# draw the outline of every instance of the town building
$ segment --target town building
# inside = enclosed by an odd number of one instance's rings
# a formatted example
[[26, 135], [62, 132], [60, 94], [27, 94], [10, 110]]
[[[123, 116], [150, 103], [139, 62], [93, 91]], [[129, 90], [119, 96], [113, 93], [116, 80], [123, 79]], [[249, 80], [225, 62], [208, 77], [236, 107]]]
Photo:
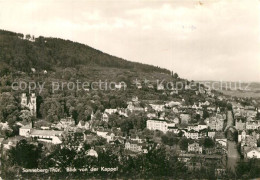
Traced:
[[260, 159], [260, 148], [251, 148], [249, 149], [244, 153], [246, 158], [250, 159], [253, 158]]
[[68, 117], [66, 118], [62, 118], [56, 126], [58, 129], [65, 129], [70, 127], [74, 127], [75, 125], [75, 121], [72, 117]]
[[147, 129], [152, 130], [159, 130], [165, 133], [168, 131], [168, 125], [166, 121], [164, 120], [147, 120]]
[[105, 113], [103, 113], [101, 119], [103, 121], [108, 122], [109, 120], [109, 118], [107, 114]]
[[190, 152], [202, 154], [203, 149], [202, 146], [199, 145], [199, 143], [195, 142], [191, 144], [188, 144], [188, 152]]
[[81, 121], [83, 120], [79, 121], [78, 125], [76, 126], [79, 128], [89, 130], [90, 128], [90, 123], [89, 122]]

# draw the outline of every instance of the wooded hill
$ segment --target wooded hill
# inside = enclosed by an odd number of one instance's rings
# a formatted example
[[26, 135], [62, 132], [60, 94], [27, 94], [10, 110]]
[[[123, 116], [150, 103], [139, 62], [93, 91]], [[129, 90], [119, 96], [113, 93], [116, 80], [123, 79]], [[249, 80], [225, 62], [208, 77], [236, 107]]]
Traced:
[[34, 36], [2, 30], [0, 30], [0, 75], [6, 75], [11, 72], [14, 71], [30, 72], [32, 67], [38, 70], [50, 70], [54, 71], [56, 67], [57, 68], [75, 67], [83, 65], [87, 66], [110, 67], [122, 69], [132, 69], [137, 71], [148, 72], [157, 72], [167, 74], [171, 73], [169, 70], [150, 65], [143, 64], [135, 62], [131, 62], [105, 53], [83, 44], [82, 44], [68, 40], [65, 40], [57, 38], [50, 38], [42, 37], [34, 38]]

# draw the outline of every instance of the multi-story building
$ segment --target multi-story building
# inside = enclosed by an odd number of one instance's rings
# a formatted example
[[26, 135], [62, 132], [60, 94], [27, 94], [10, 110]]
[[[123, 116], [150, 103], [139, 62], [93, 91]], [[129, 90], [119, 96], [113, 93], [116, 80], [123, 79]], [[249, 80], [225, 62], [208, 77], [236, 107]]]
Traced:
[[148, 120], [147, 123], [147, 129], [152, 130], [159, 130], [165, 133], [168, 131], [168, 125], [166, 121], [164, 120]]

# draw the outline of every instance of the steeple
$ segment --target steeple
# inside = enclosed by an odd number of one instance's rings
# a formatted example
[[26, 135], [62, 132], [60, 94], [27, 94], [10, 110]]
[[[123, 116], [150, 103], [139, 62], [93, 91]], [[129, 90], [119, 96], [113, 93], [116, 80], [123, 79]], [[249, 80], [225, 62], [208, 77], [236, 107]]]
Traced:
[[21, 97], [21, 105], [22, 107], [26, 107], [29, 108], [29, 109], [31, 113], [31, 115], [36, 116], [36, 107], [37, 109], [36, 102], [36, 97], [35, 93], [32, 93], [30, 97], [29, 102], [28, 102], [27, 98], [26, 93], [23, 93]]

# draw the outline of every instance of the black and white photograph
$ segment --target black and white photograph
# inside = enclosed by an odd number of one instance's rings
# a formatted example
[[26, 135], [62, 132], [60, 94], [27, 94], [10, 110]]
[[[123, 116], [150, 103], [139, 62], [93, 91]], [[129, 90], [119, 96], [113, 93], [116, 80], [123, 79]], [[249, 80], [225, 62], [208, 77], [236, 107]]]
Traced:
[[239, 180], [260, 179], [260, 0], [0, 0], [0, 180], [37, 180], [120, 179], [152, 179], [156, 180], [167, 179]]

